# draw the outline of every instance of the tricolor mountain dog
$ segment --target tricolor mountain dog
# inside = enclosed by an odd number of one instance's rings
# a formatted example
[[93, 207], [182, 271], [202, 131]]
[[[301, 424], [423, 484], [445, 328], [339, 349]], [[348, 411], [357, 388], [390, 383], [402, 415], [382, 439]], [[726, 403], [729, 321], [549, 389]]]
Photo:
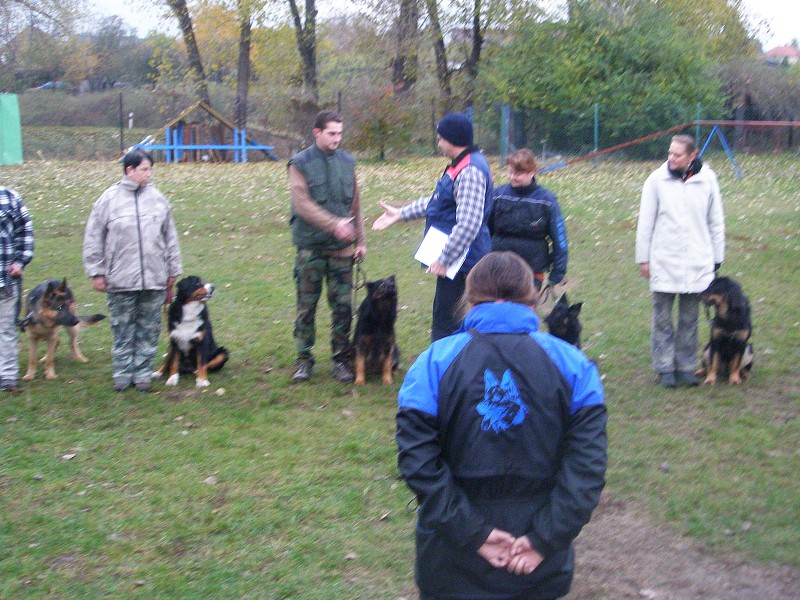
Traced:
[[710, 323], [710, 340], [704, 349], [702, 361], [703, 367], [695, 373], [705, 377], [704, 384], [714, 384], [719, 376], [727, 377], [730, 384], [741, 384], [749, 375], [753, 361], [753, 349], [749, 341], [752, 328], [749, 302], [740, 285], [729, 277], [719, 277], [714, 279], [706, 290], [701, 293], [701, 300], [707, 306], [713, 306], [716, 312]]
[[544, 320], [548, 327], [549, 333], [581, 349], [580, 336], [582, 326], [578, 317], [582, 307], [582, 302], [574, 304], [570, 306], [567, 297], [565, 292], [556, 303], [550, 313]]
[[89, 362], [78, 347], [78, 336], [81, 330], [95, 324], [106, 317], [102, 313], [88, 316], [80, 316], [76, 315], [77, 303], [73, 293], [67, 284], [67, 279], [45, 281], [30, 291], [26, 299], [26, 317], [20, 321], [20, 328], [29, 335], [29, 354], [27, 371], [22, 379], [29, 381], [34, 378], [37, 368], [37, 359], [38, 341], [47, 341], [47, 350], [41, 361], [45, 366], [45, 379], [57, 379], [54, 367], [54, 358], [56, 349], [60, 342], [58, 334], [61, 325], [68, 330], [73, 358], [83, 363]]
[[388, 385], [392, 383], [392, 376], [399, 366], [400, 356], [395, 337], [395, 325], [397, 314], [398, 293], [394, 274], [388, 278], [366, 283], [367, 291], [366, 296], [358, 308], [353, 344], [355, 351], [355, 385], [365, 384], [366, 373], [381, 373], [382, 383]]
[[177, 291], [168, 311], [169, 348], [162, 367], [152, 375], [156, 378], [168, 373], [166, 385], [173, 386], [178, 384], [180, 374], [196, 373], [196, 388], [209, 387], [208, 373], [221, 369], [230, 357], [227, 349], [216, 345], [206, 303], [211, 297], [215, 288], [211, 283], [205, 283], [199, 276], [187, 276], [179, 281], [176, 287]]

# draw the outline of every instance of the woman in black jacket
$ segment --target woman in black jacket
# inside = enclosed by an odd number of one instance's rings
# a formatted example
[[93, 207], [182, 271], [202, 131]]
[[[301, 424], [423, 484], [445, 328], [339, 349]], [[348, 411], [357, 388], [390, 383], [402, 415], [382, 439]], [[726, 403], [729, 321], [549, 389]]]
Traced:
[[557, 284], [564, 278], [567, 269], [568, 247], [566, 230], [557, 198], [550, 190], [538, 185], [535, 178], [539, 168], [531, 150], [523, 148], [512, 153], [506, 157], [507, 172], [510, 183], [495, 188], [492, 211], [488, 223], [491, 235], [492, 251], [513, 251], [525, 260], [533, 272], [537, 289], [541, 288], [545, 272], [549, 271], [548, 280], [550, 284]]

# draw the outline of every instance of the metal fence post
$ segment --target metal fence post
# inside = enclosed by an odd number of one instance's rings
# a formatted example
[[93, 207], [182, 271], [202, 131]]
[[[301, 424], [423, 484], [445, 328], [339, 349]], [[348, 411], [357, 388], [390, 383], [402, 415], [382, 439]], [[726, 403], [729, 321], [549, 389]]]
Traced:
[[[599, 148], [599, 103], [595, 101], [594, 106], [594, 152], [598, 152]], [[594, 165], [597, 166], [598, 160], [597, 156], [594, 159]]]
[[505, 159], [508, 154], [508, 148], [511, 112], [511, 106], [508, 104], [501, 104], [501, 121], [500, 144], [500, 162], [501, 166], [505, 166]]
[[[702, 104], [698, 102], [696, 110], [696, 120], [699, 121], [702, 119]], [[699, 144], [700, 136], [700, 125], [698, 124], [695, 128], [695, 138]]]

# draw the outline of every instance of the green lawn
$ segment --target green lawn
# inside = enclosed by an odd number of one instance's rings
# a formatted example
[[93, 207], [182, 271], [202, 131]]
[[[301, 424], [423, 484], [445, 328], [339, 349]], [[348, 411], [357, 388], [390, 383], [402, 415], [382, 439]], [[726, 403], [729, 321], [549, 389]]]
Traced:
[[[91, 364], [73, 362], [64, 343], [57, 354], [58, 381], [24, 383], [21, 394], [0, 396], [0, 598], [52, 597], [333, 598], [389, 599], [413, 596], [413, 497], [397, 476], [393, 435], [397, 382], [389, 388], [372, 379], [363, 389], [340, 384], [329, 378], [329, 313], [323, 302], [318, 313], [317, 369], [311, 384], [292, 386], [294, 292], [285, 164], [156, 166], [155, 183], [171, 200], [181, 238], [185, 273], [199, 274], [219, 287], [210, 307], [218, 342], [231, 349], [231, 360], [204, 391], [196, 391], [191, 376], [169, 391], [156, 381], [156, 394], [111, 391], [108, 321], [84, 332], [81, 345]], [[664, 390], [653, 384], [649, 354], [650, 295], [632, 260], [640, 188], [655, 163], [585, 163], [543, 175], [539, 181], [559, 194], [570, 241], [569, 277], [578, 282], [569, 299], [583, 302], [584, 349], [603, 374], [610, 414], [608, 487], [611, 493], [721, 551], [800, 566], [800, 377], [800, 273], [800, 159], [788, 156], [737, 157], [747, 177], [739, 181], [723, 156], [711, 157], [722, 183], [729, 249], [721, 273], [739, 279], [752, 302], [756, 359], [753, 377], [745, 386]], [[106, 311], [104, 295], [93, 292], [81, 268], [81, 233], [93, 202], [122, 172], [116, 163], [36, 162], [0, 169], [0, 180], [22, 192], [35, 220], [36, 257], [24, 274], [27, 289], [48, 278], [68, 277], [84, 314]], [[400, 292], [398, 331], [404, 370], [427, 345], [433, 282], [412, 259], [423, 229], [420, 223], [368, 233], [367, 275], [370, 280], [396, 273]], [[379, 215], [378, 200], [401, 203], [429, 192], [445, 163], [441, 158], [358, 166], [368, 221]], [[21, 361], [28, 343], [21, 340]]]

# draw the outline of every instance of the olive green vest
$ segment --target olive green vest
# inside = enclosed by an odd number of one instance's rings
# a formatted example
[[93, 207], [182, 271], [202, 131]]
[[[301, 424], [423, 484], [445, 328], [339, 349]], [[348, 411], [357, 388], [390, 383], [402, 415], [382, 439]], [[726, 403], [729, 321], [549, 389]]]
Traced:
[[[288, 165], [295, 165], [304, 174], [312, 199], [324, 209], [332, 214], [345, 218], [349, 217], [354, 194], [355, 162], [351, 156], [343, 151], [338, 150], [329, 155], [321, 151], [316, 145], [312, 146], [294, 155]], [[314, 227], [294, 213], [291, 219], [293, 242], [298, 248], [328, 250], [334, 250], [348, 246], [350, 242], [339, 241], [332, 234]]]

